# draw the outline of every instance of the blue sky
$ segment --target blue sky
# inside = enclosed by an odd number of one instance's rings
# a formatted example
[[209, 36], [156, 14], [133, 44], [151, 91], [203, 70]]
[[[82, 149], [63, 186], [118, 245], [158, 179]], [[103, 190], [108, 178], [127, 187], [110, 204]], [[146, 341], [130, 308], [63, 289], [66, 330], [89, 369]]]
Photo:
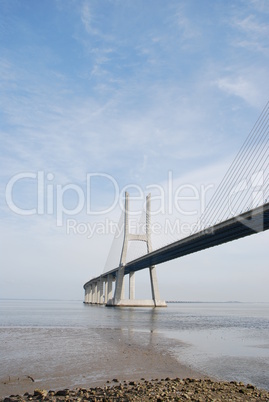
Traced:
[[[174, 188], [187, 184], [201, 190], [202, 186], [212, 186], [205, 197], [208, 201], [254, 124], [268, 100], [269, 87], [268, 72], [269, 3], [265, 0], [234, 1], [94, 0], [24, 0], [0, 0], [0, 64], [1, 210], [0, 297], [81, 299], [83, 283], [103, 270], [112, 239], [111, 233], [98, 234], [68, 233], [68, 219], [74, 219], [76, 223], [102, 225], [106, 220], [117, 221], [120, 214], [118, 204], [111, 208], [115, 197], [115, 182], [120, 193], [127, 185], [130, 192], [137, 193], [137, 186], [147, 193], [149, 186], [167, 188], [168, 176], [172, 175]], [[166, 299], [197, 300], [233, 300], [268, 301], [268, 233], [262, 233], [240, 241], [165, 264], [158, 268], [161, 294]], [[19, 214], [7, 203], [7, 187], [13, 177], [25, 177], [16, 181], [12, 189], [13, 203], [22, 211], [38, 209], [37, 213]], [[98, 215], [86, 211], [87, 174], [96, 174], [90, 184], [90, 211], [101, 211]], [[145, 272], [138, 277], [137, 295], [143, 297], [148, 285]], [[61, 194], [66, 212], [59, 223], [56, 209]], [[198, 220], [199, 207], [195, 216], [180, 216], [181, 221]], [[44, 189], [37, 187], [37, 178], [43, 178]], [[166, 241], [161, 238], [157, 245]]]

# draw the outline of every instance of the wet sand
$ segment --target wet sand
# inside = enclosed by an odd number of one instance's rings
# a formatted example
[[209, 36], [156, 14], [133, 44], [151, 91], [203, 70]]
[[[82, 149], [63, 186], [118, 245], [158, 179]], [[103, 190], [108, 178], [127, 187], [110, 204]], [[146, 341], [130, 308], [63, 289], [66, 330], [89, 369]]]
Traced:
[[[82, 401], [86, 400], [95, 401], [183, 401], [187, 400], [196, 401], [269, 401], [269, 392], [260, 390], [248, 384], [232, 382], [220, 382], [207, 378], [201, 373], [181, 364], [173, 355], [172, 350], [188, 347], [187, 345], [161, 336], [152, 332], [139, 332], [111, 329], [92, 331], [90, 335], [92, 343], [87, 348], [88, 332], [84, 333], [82, 329], [63, 329], [63, 334], [59, 333], [59, 329], [35, 329], [34, 337], [31, 328], [18, 331], [25, 348], [20, 359], [16, 360], [17, 364], [9, 365], [7, 360], [6, 373], [0, 377], [0, 401], [10, 402], [34, 400], [61, 401]], [[35, 348], [29, 349], [27, 343], [27, 337], [32, 341], [39, 339]], [[52, 338], [47, 348], [42, 348], [42, 344], [48, 337]], [[72, 351], [72, 346], [76, 340], [80, 347]], [[41, 352], [37, 361], [38, 351], [38, 345]], [[6, 341], [7, 348], [13, 346]], [[28, 353], [33, 354], [31, 359]], [[92, 349], [93, 344], [96, 348]]]
[[[37, 350], [31, 360], [27, 353], [18, 362], [5, 370], [3, 366], [1, 372], [6, 371], [0, 378], [0, 397], [16, 394], [33, 393], [35, 389], [57, 390], [66, 388], [73, 389], [77, 387], [82, 387], [86, 388], [105, 385], [108, 380], [116, 379], [120, 381], [129, 380], [136, 381], [142, 378], [149, 380], [153, 378], [180, 377], [204, 378], [203, 374], [193, 370], [189, 367], [181, 364], [172, 354], [169, 349], [173, 346], [179, 348], [187, 346], [171, 339], [165, 338], [151, 332], [137, 332], [108, 329], [95, 332], [96, 337], [102, 337], [101, 345], [107, 345], [106, 350], [98, 349], [97, 342], [95, 351], [88, 347], [82, 330], [76, 330], [66, 329], [67, 334], [65, 349], [57, 350], [57, 340], [56, 335], [59, 330], [53, 330], [37, 329], [35, 336], [40, 342], [40, 355], [37, 361], [38, 355]], [[71, 336], [75, 339], [80, 336], [84, 348], [77, 349], [74, 354], [71, 349], [73, 342], [69, 341]], [[54, 350], [48, 348], [42, 351], [41, 345], [49, 336], [53, 338]], [[32, 329], [25, 329], [21, 332], [22, 342], [26, 339]], [[65, 341], [61, 335], [59, 345]], [[25, 352], [27, 352], [27, 344], [25, 344]], [[43, 356], [47, 349], [47, 356]], [[34, 353], [30, 349], [28, 353]]]

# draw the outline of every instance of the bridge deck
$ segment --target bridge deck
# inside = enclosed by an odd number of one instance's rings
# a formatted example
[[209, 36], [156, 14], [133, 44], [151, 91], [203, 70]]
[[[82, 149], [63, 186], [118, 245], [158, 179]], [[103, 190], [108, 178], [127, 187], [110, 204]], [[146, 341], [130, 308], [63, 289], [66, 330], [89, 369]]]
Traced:
[[[251, 235], [255, 233], [261, 232], [269, 229], [269, 202], [263, 205], [221, 223], [217, 224], [202, 231], [187, 237], [147, 254], [126, 264], [125, 269], [125, 274], [133, 272], [177, 258], [209, 248]], [[116, 275], [118, 268], [116, 268], [103, 275], [105, 276], [109, 274]], [[85, 287], [87, 285], [88, 281], [84, 286]]]

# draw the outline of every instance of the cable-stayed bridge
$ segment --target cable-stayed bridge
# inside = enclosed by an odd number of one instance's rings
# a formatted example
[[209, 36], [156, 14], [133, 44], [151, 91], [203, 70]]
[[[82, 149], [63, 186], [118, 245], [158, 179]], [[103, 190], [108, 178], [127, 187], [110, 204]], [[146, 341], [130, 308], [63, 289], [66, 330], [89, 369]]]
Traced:
[[[156, 265], [193, 253], [267, 230], [269, 229], [269, 133], [268, 124], [269, 106], [268, 102], [216, 191], [191, 233], [184, 238], [178, 239], [153, 250], [152, 242], [151, 219], [151, 198], [149, 193], [146, 202], [146, 211], [144, 230], [137, 233], [132, 233], [129, 224], [129, 195], [125, 192], [125, 207], [123, 212], [124, 224], [124, 236], [121, 254], [118, 266], [111, 269], [106, 269], [104, 273], [97, 277], [93, 278], [84, 285], [85, 293], [85, 303], [94, 304], [105, 304], [109, 306], [166, 306], [165, 302], [161, 300], [159, 292], [156, 271]], [[135, 272], [146, 268], [149, 269], [152, 296], [152, 300], [135, 300]], [[144, 251], [141, 255], [141, 246], [138, 255], [133, 254], [132, 258], [128, 260], [127, 256], [130, 243], [144, 244]], [[125, 298], [124, 281], [124, 275], [129, 275], [129, 298]]]

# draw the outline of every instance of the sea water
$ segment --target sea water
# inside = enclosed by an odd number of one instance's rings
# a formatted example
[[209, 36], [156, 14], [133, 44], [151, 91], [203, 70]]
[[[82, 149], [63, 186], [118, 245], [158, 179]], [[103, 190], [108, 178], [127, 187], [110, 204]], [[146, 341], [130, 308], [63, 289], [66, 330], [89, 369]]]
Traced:
[[4, 300], [0, 300], [0, 379], [20, 372], [46, 376], [49, 382], [52, 371], [66, 374], [73, 377], [72, 385], [81, 382], [82, 372], [79, 367], [87, 367], [89, 360], [96, 369], [95, 379], [110, 377], [109, 368], [100, 364], [109, 353], [116, 353], [113, 343], [115, 339], [130, 333], [138, 344], [150, 343], [152, 334], [169, 341], [165, 343], [170, 353], [182, 363], [218, 380], [235, 380], [253, 384], [261, 388], [269, 389], [269, 303], [170, 303], [167, 308], [107, 308], [103, 306], [86, 305], [79, 301]]

